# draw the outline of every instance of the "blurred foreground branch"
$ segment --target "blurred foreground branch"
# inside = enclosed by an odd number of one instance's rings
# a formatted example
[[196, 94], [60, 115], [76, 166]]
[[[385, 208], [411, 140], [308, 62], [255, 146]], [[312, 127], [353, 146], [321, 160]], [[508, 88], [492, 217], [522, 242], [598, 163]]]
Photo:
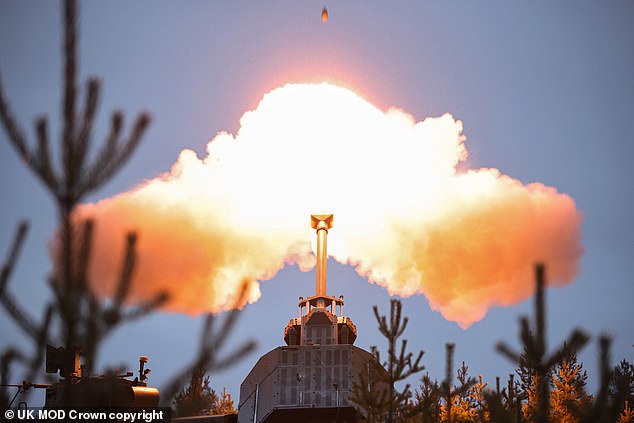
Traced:
[[535, 267], [536, 290], [535, 299], [535, 318], [532, 328], [527, 316], [520, 317], [520, 339], [522, 343], [524, 354], [519, 354], [503, 342], [498, 343], [496, 347], [499, 352], [520, 366], [525, 366], [530, 373], [528, 384], [534, 398], [529, 398], [529, 409], [528, 414], [532, 420], [538, 423], [545, 423], [549, 421], [550, 398], [550, 380], [553, 368], [567, 356], [577, 352], [589, 341], [589, 336], [580, 329], [575, 329], [565, 342], [559, 348], [547, 356], [546, 335], [545, 279], [545, 266], [538, 263]]
[[233, 330], [240, 313], [240, 308], [244, 306], [247, 295], [248, 281], [242, 284], [241, 293], [233, 305], [231, 310], [226, 313], [222, 321], [218, 322], [218, 317], [212, 313], [206, 315], [200, 339], [200, 344], [197, 355], [193, 362], [178, 373], [166, 384], [166, 388], [162, 390], [162, 402], [165, 406], [169, 406], [172, 400], [190, 378], [200, 369], [206, 369], [212, 372], [224, 370], [241, 360], [255, 348], [255, 342], [251, 340], [244, 342], [230, 352], [220, 356], [221, 352], [226, 345], [229, 336]]
[[[117, 288], [113, 298], [106, 302], [98, 298], [91, 285], [88, 277], [96, 222], [74, 218], [73, 213], [77, 205], [89, 194], [100, 188], [116, 174], [135, 152], [150, 122], [149, 114], [142, 112], [135, 118], [130, 130], [125, 135], [123, 114], [119, 109], [112, 112], [108, 132], [99, 148], [91, 154], [94, 138], [93, 129], [101, 91], [100, 81], [92, 76], [85, 82], [82, 105], [78, 79], [77, 0], [64, 0], [63, 5], [63, 34], [62, 38], [63, 68], [61, 117], [61, 134], [58, 141], [59, 161], [52, 160], [48, 119], [44, 116], [34, 119], [36, 141], [33, 146], [26, 140], [25, 132], [12, 111], [0, 78], [0, 118], [9, 142], [25, 164], [42, 183], [54, 200], [58, 218], [57, 244], [54, 253], [54, 269], [48, 283], [54, 295], [45, 307], [43, 316], [39, 322], [32, 318], [10, 293], [8, 284], [29, 226], [24, 222], [19, 225], [0, 277], [0, 303], [12, 320], [34, 344], [31, 355], [17, 347], [8, 347], [1, 356], [1, 378], [3, 383], [9, 380], [11, 364], [17, 361], [27, 366], [27, 379], [33, 378], [42, 365], [47, 343], [62, 344], [68, 351], [80, 349], [86, 360], [82, 375], [90, 376], [93, 372], [101, 343], [116, 327], [151, 313], [167, 301], [168, 294], [162, 291], [146, 302], [132, 307], [125, 305], [133, 279], [137, 253], [137, 235], [132, 232], [127, 235]], [[200, 354], [195, 364], [217, 368], [225, 367], [240, 359], [253, 347], [249, 344], [223, 361], [218, 358], [216, 352], [226, 340], [237, 319], [237, 312], [231, 312], [218, 331], [213, 330], [214, 316], [208, 317]], [[0, 405], [6, 405], [8, 400], [6, 389], [1, 388]]]

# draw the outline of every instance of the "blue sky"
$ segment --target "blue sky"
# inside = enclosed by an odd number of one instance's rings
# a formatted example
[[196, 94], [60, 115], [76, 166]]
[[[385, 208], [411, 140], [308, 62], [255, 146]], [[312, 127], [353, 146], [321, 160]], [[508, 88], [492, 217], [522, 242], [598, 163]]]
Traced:
[[[606, 3], [584, 1], [513, 3], [500, 1], [326, 2], [331, 17], [326, 25], [319, 19], [323, 3], [286, 1], [243, 4], [232, 2], [81, 2], [80, 7], [80, 69], [82, 80], [93, 74], [102, 79], [103, 91], [95, 133], [105, 134], [110, 111], [121, 107], [129, 123], [140, 110], [149, 110], [154, 120], [137, 153], [115, 179], [88, 200], [94, 201], [122, 192], [169, 169], [182, 149], [189, 148], [202, 155], [208, 142], [220, 131], [236, 132], [242, 113], [255, 107], [264, 93], [288, 82], [330, 81], [352, 88], [383, 110], [394, 106], [406, 110], [420, 120], [448, 112], [463, 122], [472, 168], [493, 167], [525, 183], [541, 182], [573, 197], [584, 218], [582, 226], [584, 252], [577, 281], [548, 291], [550, 346], [579, 325], [594, 336], [606, 331], [614, 336], [612, 359], [634, 361], [634, 280], [634, 229], [630, 223], [634, 212], [631, 124], [634, 119], [634, 49], [634, 3], [623, 0]], [[57, 2], [0, 1], [0, 76], [15, 113], [32, 138], [32, 119], [42, 114], [49, 115], [53, 135], [59, 133], [61, 18]], [[0, 250], [7, 249], [18, 219], [28, 218], [32, 228], [11, 283], [12, 291], [38, 317], [49, 292], [45, 282], [50, 265], [45, 245], [56, 225], [52, 200], [16, 156], [2, 132], [0, 146]], [[403, 301], [410, 323], [406, 333], [412, 348], [426, 351], [423, 361], [432, 377], [443, 377], [444, 342], [456, 342], [456, 363], [465, 360], [472, 371], [494, 384], [496, 374], [505, 378], [513, 367], [492, 349], [499, 339], [517, 345], [517, 316], [531, 311], [530, 300], [513, 307], [492, 309], [484, 319], [465, 331], [431, 310], [424, 296], [414, 296]], [[161, 312], [143, 321], [119, 330], [106, 344], [99, 361], [103, 366], [122, 364], [133, 371], [139, 354], [150, 355], [151, 383], [160, 385], [194, 355], [202, 319]], [[227, 387], [237, 401], [239, 384], [260, 355], [283, 343], [282, 330], [296, 312], [297, 297], [314, 292], [314, 272], [302, 273], [292, 266], [262, 285], [262, 299], [245, 309], [234, 339], [254, 338], [259, 349], [236, 367], [212, 377], [215, 388]], [[329, 261], [328, 293], [346, 296], [346, 312], [359, 328], [358, 346], [383, 345], [370, 310], [374, 303], [387, 312], [390, 298], [384, 289], [361, 279], [351, 268]], [[21, 342], [16, 328], [2, 315], [0, 322], [0, 347]], [[596, 368], [596, 342], [580, 355], [592, 374]]]

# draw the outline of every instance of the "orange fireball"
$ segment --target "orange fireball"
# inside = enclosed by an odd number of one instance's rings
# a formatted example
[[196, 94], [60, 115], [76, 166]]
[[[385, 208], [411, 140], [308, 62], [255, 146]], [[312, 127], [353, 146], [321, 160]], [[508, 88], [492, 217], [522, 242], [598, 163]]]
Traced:
[[319, 84], [289, 84], [267, 93], [255, 109], [243, 114], [237, 134], [217, 133], [202, 157], [192, 150], [184, 150], [171, 170], [127, 192], [94, 204], [83, 204], [76, 209], [75, 219], [93, 217], [97, 223], [89, 279], [100, 296], [111, 296], [116, 292], [126, 232], [138, 230], [138, 260], [129, 300], [141, 302], [161, 291], [171, 292], [167, 308], [177, 312], [198, 313], [223, 310], [233, 305], [246, 281], [248, 303], [260, 297], [260, 281], [269, 280], [287, 264], [297, 264], [304, 271], [315, 266], [313, 235], [305, 216], [333, 211], [337, 216], [337, 229], [328, 238], [328, 254], [339, 262], [352, 264], [360, 275], [384, 287], [393, 296], [425, 295], [432, 309], [465, 328], [482, 318], [491, 306], [516, 304], [532, 296], [532, 266], [537, 260], [548, 264], [550, 284], [561, 285], [574, 280], [581, 252], [580, 233], [581, 216], [571, 198], [539, 183], [524, 184], [491, 168], [458, 171], [457, 166], [468, 159], [462, 123], [449, 115], [419, 120], [401, 109], [380, 110], [350, 90], [325, 83]]

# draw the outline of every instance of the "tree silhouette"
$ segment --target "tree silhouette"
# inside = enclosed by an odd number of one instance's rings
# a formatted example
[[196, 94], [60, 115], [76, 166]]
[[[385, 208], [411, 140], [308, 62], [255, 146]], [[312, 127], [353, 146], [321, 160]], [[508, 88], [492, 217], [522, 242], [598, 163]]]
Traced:
[[[84, 375], [92, 374], [101, 342], [118, 326], [147, 315], [166, 301], [168, 297], [164, 292], [145, 302], [134, 306], [127, 305], [126, 301], [133, 278], [136, 259], [136, 233], [129, 233], [125, 241], [126, 246], [116, 292], [110, 300], [105, 302], [98, 298], [88, 281], [87, 270], [90, 264], [95, 221], [89, 220], [81, 221], [73, 218], [73, 210], [87, 195], [96, 191], [111, 179], [132, 156], [150, 122], [150, 114], [143, 112], [137, 116], [129, 131], [125, 135], [123, 113], [117, 110], [112, 113], [109, 130], [100, 148], [91, 155], [91, 148], [94, 142], [93, 127], [101, 91], [100, 81], [92, 76], [87, 80], [81, 106], [78, 79], [78, 60], [77, 7], [76, 0], [64, 0], [63, 5], [63, 68], [61, 121], [62, 131], [59, 141], [60, 158], [58, 163], [52, 161], [47, 117], [39, 117], [35, 120], [36, 146], [30, 146], [22, 128], [13, 115], [0, 80], [0, 117], [9, 141], [25, 164], [41, 182], [54, 200], [59, 221], [58, 244], [55, 252], [53, 272], [49, 280], [52, 298], [45, 307], [43, 317], [37, 322], [9, 291], [8, 283], [28, 231], [28, 223], [22, 222], [18, 227], [0, 274], [0, 303], [12, 320], [34, 345], [31, 354], [18, 347], [8, 347], [0, 356], [1, 381], [5, 384], [10, 378], [12, 363], [21, 363], [27, 367], [26, 380], [32, 380], [42, 363], [47, 344], [61, 344], [70, 352], [80, 348], [85, 360]], [[226, 361], [217, 360], [215, 346], [201, 352], [194, 362], [202, 366], [229, 364], [242, 357], [253, 348], [253, 343], [245, 343], [234, 351]], [[8, 405], [8, 394], [4, 388], [0, 392], [0, 404]], [[235, 315], [230, 315], [221, 330], [232, 328]], [[228, 333], [206, 332], [213, 339], [226, 338]], [[207, 324], [206, 328], [212, 330], [214, 326]], [[29, 387], [31, 383], [25, 382], [24, 387]]]
[[[444, 380], [441, 384], [425, 375], [415, 394], [415, 401], [409, 401], [410, 395], [406, 395], [407, 401], [399, 403], [400, 413], [389, 414], [388, 390], [385, 386], [379, 390], [377, 381], [390, 381], [389, 361], [382, 363], [374, 360], [376, 371], [363, 372], [355, 384], [354, 401], [361, 410], [363, 421], [386, 422], [392, 417], [392, 421], [436, 423], [475, 422], [517, 423], [524, 422], [567, 422], [571, 423], [628, 422], [634, 419], [631, 403], [634, 392], [634, 366], [624, 359], [613, 371], [610, 362], [610, 338], [605, 335], [598, 336], [600, 380], [598, 393], [594, 397], [585, 392], [587, 374], [577, 359], [577, 352], [590, 338], [577, 328], [555, 352], [546, 355], [545, 271], [539, 264], [536, 269], [535, 321], [532, 326], [526, 317], [520, 318], [520, 339], [522, 343], [522, 354], [517, 354], [504, 344], [498, 344], [497, 349], [517, 363], [516, 375], [510, 373], [506, 387], [500, 389], [500, 379], [496, 377], [496, 390], [489, 389], [481, 376], [476, 380], [468, 376], [468, 366], [463, 362], [457, 373], [459, 386], [453, 385], [453, 360], [455, 344], [446, 343], [446, 371]], [[402, 335], [407, 318], [402, 318], [398, 300], [393, 300], [390, 326], [385, 316], [380, 316], [375, 305], [374, 310], [382, 333], [388, 340], [392, 337], [394, 341], [388, 343], [389, 349], [394, 352], [397, 337]], [[406, 343], [402, 344], [400, 357], [412, 357], [404, 354]], [[378, 358], [376, 347], [372, 348]]]
[[243, 342], [241, 346], [234, 349], [230, 352], [221, 354], [234, 328], [240, 313], [240, 309], [246, 301], [247, 284], [243, 283], [240, 295], [232, 310], [218, 323], [218, 317], [211, 313], [206, 316], [200, 339], [200, 345], [198, 349], [198, 354], [194, 361], [174, 376], [162, 391], [162, 401], [166, 406], [186, 382], [189, 376], [197, 369], [202, 368], [211, 371], [217, 371], [230, 367], [242, 359], [255, 348], [255, 343], [251, 341]]
[[[62, 132], [59, 142], [61, 155], [58, 167], [50, 157], [48, 122], [45, 116], [36, 119], [37, 148], [28, 146], [24, 132], [13, 116], [0, 83], [0, 116], [10, 142], [29, 169], [39, 178], [54, 199], [60, 224], [60, 247], [55, 258], [56, 267], [48, 282], [54, 296], [45, 309], [44, 317], [38, 324], [8, 291], [8, 280], [28, 229], [26, 221], [20, 224], [0, 281], [0, 298], [3, 306], [13, 320], [34, 343], [34, 352], [29, 360], [24, 353], [11, 353], [11, 348], [3, 356], [7, 373], [11, 360], [26, 362], [30, 370], [26, 379], [31, 379], [42, 361], [46, 343], [62, 343], [69, 351], [80, 346], [86, 359], [85, 370], [89, 375], [92, 371], [100, 341], [120, 323], [140, 318], [167, 300], [166, 294], [162, 293], [146, 303], [132, 309], [122, 308], [130, 287], [136, 256], [136, 234], [128, 233], [117, 291], [110, 304], [100, 303], [87, 281], [87, 269], [90, 261], [94, 222], [73, 222], [72, 210], [86, 195], [101, 187], [125, 164], [137, 147], [150, 121], [148, 113], [140, 113], [128, 135], [123, 137], [123, 113], [117, 110], [112, 114], [110, 130], [103, 145], [92, 161], [88, 158], [93, 137], [92, 130], [100, 93], [100, 82], [95, 78], [87, 79], [84, 106], [78, 109], [77, 64], [77, 17], [75, 1], [67, 0], [64, 4], [64, 29], [63, 46], [64, 60]], [[59, 323], [61, 334], [53, 334], [50, 329], [54, 323]]]
[[[476, 381], [468, 376], [468, 367], [463, 360], [461, 367], [457, 370], [457, 378], [460, 383], [460, 390], [452, 397], [451, 412], [451, 419], [456, 422], [475, 422], [478, 418], [479, 412], [476, 395], [478, 394], [473, 390], [476, 386]], [[446, 418], [450, 418], [447, 414]], [[448, 408], [443, 409], [447, 410]]]
[[577, 354], [571, 353], [565, 357], [556, 367], [552, 375], [553, 390], [551, 396], [551, 422], [574, 423], [581, 421], [581, 417], [587, 413], [589, 407], [592, 402], [592, 397], [587, 394], [585, 390], [587, 378], [587, 373], [583, 368], [582, 364], [577, 362]]
[[352, 393], [348, 400], [354, 405], [357, 410], [357, 420], [370, 423], [380, 423], [385, 421], [389, 404], [388, 386], [389, 380], [386, 371], [376, 359], [369, 359], [365, 364], [365, 369], [360, 372], [357, 379], [353, 381]]
[[440, 386], [436, 380], [432, 381], [427, 373], [422, 379], [422, 383], [419, 388], [415, 393], [417, 416], [421, 417], [416, 421], [420, 421], [424, 423], [436, 423], [440, 421], [440, 412], [441, 407], [440, 398]]
[[468, 392], [475, 382], [472, 378], [467, 379], [466, 371], [461, 377], [461, 386], [457, 387], [453, 385], [453, 359], [455, 348], [455, 343], [446, 343], [446, 350], [445, 380], [440, 384], [440, 393], [445, 403], [441, 407], [441, 421], [449, 423], [459, 422], [470, 417], [469, 410], [465, 410], [461, 407], [456, 407], [456, 400], [460, 397]]
[[[566, 349], [563, 345], [549, 356], [546, 355], [546, 320], [545, 297], [545, 268], [543, 264], [538, 264], [535, 268], [536, 287], [535, 302], [535, 318], [533, 331], [527, 317], [520, 318], [520, 337], [525, 353], [526, 367], [531, 370], [535, 388], [533, 392], [537, 407], [534, 417], [534, 422], [543, 423], [548, 422], [550, 389], [549, 376], [554, 366], [561, 361], [566, 353], [579, 351], [590, 339], [584, 332], [578, 329], [574, 330], [565, 343]], [[498, 351], [520, 365], [520, 355], [503, 343], [498, 343], [497, 347]]]
[[526, 347], [520, 356], [516, 373], [519, 379], [517, 388], [518, 406], [518, 411], [521, 415], [524, 421], [534, 421], [537, 417], [540, 401], [538, 386], [539, 386], [539, 377], [530, 363], [527, 348]]
[[234, 402], [230, 394], [226, 392], [226, 386], [221, 393], [219, 398], [213, 411], [213, 414], [222, 415], [237, 412], [234, 406]]
[[610, 384], [610, 396], [617, 406], [619, 411], [623, 410], [625, 407], [625, 403], [634, 404], [634, 365], [623, 359], [614, 369], [612, 378]]
[[623, 409], [621, 412], [617, 421], [619, 423], [633, 423], [634, 421], [634, 409], [630, 408], [629, 403], [629, 401], [626, 401]]
[[503, 399], [503, 407], [509, 412], [506, 414], [508, 417], [508, 421], [519, 423], [521, 420], [521, 398], [519, 395], [519, 383], [514, 380], [514, 374], [510, 374], [507, 382], [507, 386], [501, 394]]
[[173, 403], [175, 415], [179, 417], [184, 417], [202, 415], [215, 415], [226, 414], [235, 412], [234, 403], [230, 394], [226, 392], [226, 388], [218, 395], [215, 390], [211, 388], [209, 375], [205, 375], [206, 371], [202, 368], [197, 368], [192, 371], [190, 380], [187, 386], [183, 387], [174, 398]]
[[205, 376], [205, 369], [197, 368], [192, 373], [188, 386], [182, 388], [180, 392], [175, 397], [173, 402], [176, 416], [181, 417], [211, 414], [214, 407], [218, 401], [218, 397], [215, 391], [211, 389], [209, 376]]
[[[388, 342], [387, 360], [382, 362], [380, 353], [375, 345], [371, 349], [376, 359], [374, 363], [368, 363], [368, 374], [361, 372], [358, 383], [353, 383], [353, 393], [351, 399], [364, 413], [364, 418], [370, 421], [385, 421], [389, 423], [396, 421], [404, 421], [410, 412], [408, 402], [411, 397], [410, 384], [406, 384], [402, 389], [397, 389], [395, 384], [425, 369], [420, 363], [424, 352], [420, 350], [415, 358], [412, 352], [406, 352], [407, 346], [407, 340], [402, 338], [399, 352], [397, 349], [397, 342], [402, 336], [407, 326], [408, 318], [402, 316], [402, 304], [400, 300], [394, 298], [390, 303], [390, 315], [389, 324], [386, 315], [380, 315], [377, 306], [372, 307], [381, 334]], [[373, 380], [383, 389], [373, 388]]]
[[478, 378], [468, 392], [471, 406], [477, 414], [477, 418], [474, 418], [474, 421], [486, 422], [490, 421], [490, 412], [486, 406], [486, 398], [490, 391], [487, 382], [483, 382], [482, 376], [478, 374]]
[[[496, 391], [490, 390], [484, 393], [484, 405], [483, 409], [488, 415], [487, 421], [505, 423], [518, 423], [522, 421], [521, 410], [521, 400], [518, 395], [519, 387], [519, 383], [514, 380], [514, 374], [510, 374], [507, 382], [507, 386], [500, 390], [499, 383], [499, 377], [496, 377]], [[487, 416], [482, 412], [481, 419]]]

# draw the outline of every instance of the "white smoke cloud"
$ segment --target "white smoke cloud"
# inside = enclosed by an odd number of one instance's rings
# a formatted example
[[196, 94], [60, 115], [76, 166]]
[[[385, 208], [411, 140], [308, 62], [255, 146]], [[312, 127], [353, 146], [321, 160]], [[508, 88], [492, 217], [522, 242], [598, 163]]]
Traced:
[[425, 294], [434, 310], [465, 327], [482, 318], [490, 306], [515, 304], [532, 294], [532, 266], [537, 260], [548, 263], [549, 283], [568, 283], [575, 277], [581, 249], [579, 229], [581, 218], [571, 198], [541, 184], [524, 185], [492, 168], [456, 173], [456, 166], [468, 158], [461, 123], [447, 114], [418, 122], [405, 111], [393, 109], [383, 112], [348, 90], [324, 83], [317, 85], [287, 85], [266, 94], [255, 110], [244, 113], [238, 134], [220, 133], [207, 145], [207, 155], [200, 159], [193, 151], [184, 150], [170, 171], [123, 194], [77, 208], [77, 218], [94, 217], [97, 223], [95, 253], [89, 274], [92, 283], [104, 297], [114, 292], [126, 231], [139, 231], [139, 260], [132, 291], [132, 300], [143, 299], [165, 289], [172, 295], [167, 309], [189, 313], [221, 310], [233, 304], [243, 280], [249, 283], [248, 301], [256, 301], [260, 297], [259, 282], [272, 278], [284, 265], [296, 263], [305, 271], [315, 265], [310, 244], [314, 236], [309, 226], [310, 213], [334, 212], [336, 230], [329, 232], [329, 252], [336, 260], [354, 265], [359, 273], [397, 295]]

